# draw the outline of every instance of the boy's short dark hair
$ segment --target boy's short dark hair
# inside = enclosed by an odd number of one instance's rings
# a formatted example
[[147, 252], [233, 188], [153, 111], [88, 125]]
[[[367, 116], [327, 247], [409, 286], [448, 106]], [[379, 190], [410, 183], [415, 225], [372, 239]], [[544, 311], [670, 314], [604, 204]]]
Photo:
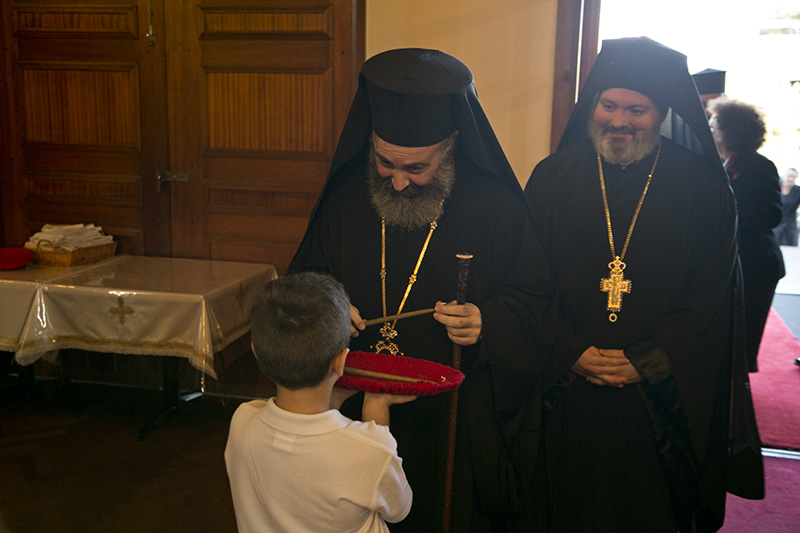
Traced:
[[304, 272], [279, 278], [268, 283], [255, 304], [252, 323], [252, 338], [254, 350], [260, 369], [278, 385], [293, 390], [319, 385], [328, 374], [331, 362], [340, 351], [349, 345], [351, 320], [349, 298], [342, 284], [328, 275], [311, 272]]

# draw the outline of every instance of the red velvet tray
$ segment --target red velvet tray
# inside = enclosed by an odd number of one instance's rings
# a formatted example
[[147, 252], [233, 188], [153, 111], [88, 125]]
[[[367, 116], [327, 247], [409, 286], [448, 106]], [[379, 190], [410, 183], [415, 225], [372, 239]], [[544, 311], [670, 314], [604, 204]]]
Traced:
[[420, 381], [408, 382], [374, 377], [349, 374], [347, 368], [344, 375], [337, 381], [336, 386], [346, 389], [400, 395], [434, 395], [457, 388], [465, 378], [463, 373], [451, 367], [426, 360], [381, 353], [350, 351], [346, 361], [346, 367], [353, 369], [392, 375]]
[[26, 266], [31, 261], [33, 254], [32, 250], [21, 247], [0, 247], [0, 270], [7, 270], [19, 268]]

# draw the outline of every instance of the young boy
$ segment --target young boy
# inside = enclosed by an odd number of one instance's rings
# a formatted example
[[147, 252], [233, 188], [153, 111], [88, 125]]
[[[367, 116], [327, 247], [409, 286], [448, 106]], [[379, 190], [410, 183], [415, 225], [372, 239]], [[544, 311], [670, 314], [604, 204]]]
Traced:
[[255, 306], [252, 325], [252, 343], [260, 369], [276, 383], [277, 396], [267, 401], [256, 400], [240, 405], [232, 418], [225, 456], [239, 532], [389, 532], [385, 521], [395, 523], [405, 518], [411, 508], [412, 493], [405, 476], [395, 440], [388, 429], [390, 404], [408, 402], [415, 397], [366, 394], [362, 409], [362, 422], [350, 420], [337, 410], [343, 401], [354, 393], [333, 387], [344, 370], [350, 336], [349, 299], [342, 285], [329, 276], [308, 272], [277, 279], [268, 284]]

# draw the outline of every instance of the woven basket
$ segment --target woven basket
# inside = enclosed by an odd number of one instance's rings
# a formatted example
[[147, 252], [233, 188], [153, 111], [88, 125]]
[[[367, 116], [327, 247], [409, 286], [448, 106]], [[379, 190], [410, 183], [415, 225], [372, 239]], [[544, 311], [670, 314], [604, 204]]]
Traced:
[[[72, 251], [57, 251], [54, 246], [50, 241], [42, 239], [38, 241], [36, 249], [33, 252], [33, 262], [43, 265], [58, 266], [72, 266], [85, 264], [111, 257], [115, 254], [117, 243], [115, 242], [84, 248], [77, 249]], [[49, 245], [50, 249], [42, 249], [43, 244]]]

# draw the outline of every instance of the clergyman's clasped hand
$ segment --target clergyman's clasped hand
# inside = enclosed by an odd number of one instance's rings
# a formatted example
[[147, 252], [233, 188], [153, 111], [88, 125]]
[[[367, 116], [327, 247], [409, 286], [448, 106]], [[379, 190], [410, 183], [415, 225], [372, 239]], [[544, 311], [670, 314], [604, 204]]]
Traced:
[[573, 372], [583, 377], [589, 382], [597, 385], [621, 388], [626, 385], [639, 382], [645, 380], [626, 357], [623, 350], [615, 349], [599, 349], [591, 345], [581, 356], [572, 367]]

